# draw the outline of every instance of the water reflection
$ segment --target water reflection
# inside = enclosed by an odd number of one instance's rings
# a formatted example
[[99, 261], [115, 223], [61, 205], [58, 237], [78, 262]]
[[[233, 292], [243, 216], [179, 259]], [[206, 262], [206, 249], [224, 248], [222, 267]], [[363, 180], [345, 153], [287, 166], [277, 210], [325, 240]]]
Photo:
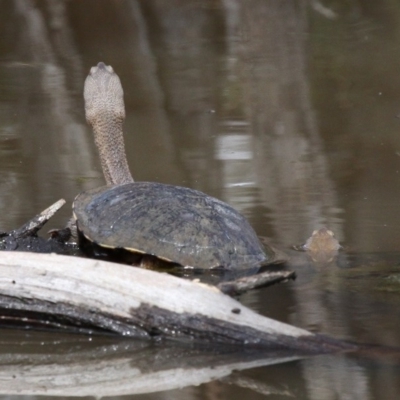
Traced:
[[[197, 346], [193, 344], [155, 343], [99, 338], [83, 339], [76, 337], [61, 336], [56, 340], [51, 336], [43, 334], [28, 334], [22, 343], [16, 343], [8, 333], [0, 346], [14, 351], [11, 361], [8, 356], [0, 356], [0, 393], [4, 394], [61, 396], [118, 396], [145, 393], [152, 393], [198, 385], [212, 381], [225, 379], [230, 376], [229, 383], [234, 385], [250, 381], [237, 371], [264, 366], [290, 362], [303, 357], [283, 352], [264, 352], [254, 349], [245, 350], [232, 347], [214, 347], [210, 345]], [[277, 394], [290, 395], [290, 391], [270, 384], [268, 389]], [[259, 382], [257, 385], [266, 387], [265, 383]], [[231, 375], [235, 369], [237, 375]]]
[[[164, 392], [181, 396], [196, 396], [189, 386], [200, 385], [199, 391], [203, 398], [212, 399], [215, 390], [225, 398], [238, 398], [242, 395], [274, 395], [303, 398], [356, 398], [361, 394], [369, 398], [368, 378], [373, 369], [374, 360], [364, 365], [358, 360], [341, 355], [333, 355], [305, 358], [283, 352], [263, 352], [258, 349], [239, 349], [232, 347], [214, 347], [210, 345], [197, 346], [193, 344], [156, 343], [97, 337], [87, 338], [71, 335], [54, 335], [43, 333], [19, 334], [19, 341], [15, 340], [15, 332], [6, 330], [0, 347], [2, 351], [0, 358], [0, 392], [8, 395], [83, 396], [110, 397]], [[12, 357], [6, 354], [5, 350], [12, 353]]]
[[[400, 58], [399, 29], [400, 10], [396, 2], [251, 0], [163, 1], [13, 1], [2, 0], [0, 19], [0, 230], [14, 228], [62, 196], [71, 201], [79, 191], [103, 183], [90, 132], [83, 121], [82, 83], [89, 68], [100, 60], [113, 65], [123, 81], [128, 118], [125, 126], [130, 166], [136, 179], [160, 181], [194, 187], [221, 198], [240, 209], [260, 233], [284, 248], [304, 242], [314, 229], [327, 225], [348, 249], [355, 252], [399, 251], [400, 225], [398, 202], [400, 191], [398, 96], [400, 89], [398, 66]], [[396, 254], [392, 260], [383, 256], [384, 264], [374, 263], [367, 275], [362, 274], [367, 263], [355, 263], [360, 268], [332, 268], [326, 271], [315, 271], [306, 263], [292, 263], [298, 274], [297, 282], [244, 296], [243, 301], [270, 316], [340, 337], [399, 346], [398, 291], [376, 292], [381, 278], [393, 276], [399, 269]], [[379, 399], [378, 392], [391, 399], [399, 391], [395, 369], [362, 362], [332, 357], [293, 363], [288, 366], [256, 370], [253, 375], [289, 377], [303, 398], [337, 397]], [[216, 389], [207, 385], [189, 396], [213, 397]], [[71, 214], [67, 207], [54, 225], [61, 226]], [[222, 396], [235, 398], [237, 391], [223, 385]]]

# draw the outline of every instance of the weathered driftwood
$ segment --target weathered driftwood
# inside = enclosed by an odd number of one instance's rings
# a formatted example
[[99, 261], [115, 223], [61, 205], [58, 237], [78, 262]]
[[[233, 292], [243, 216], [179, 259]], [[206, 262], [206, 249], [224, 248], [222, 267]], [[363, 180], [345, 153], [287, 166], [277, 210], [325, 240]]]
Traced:
[[259, 315], [211, 286], [147, 270], [101, 261], [49, 254], [32, 254], [13, 252], [1, 252], [0, 257], [0, 323], [13, 325], [19, 321], [26, 325], [58, 328], [69, 327], [77, 331], [110, 333], [139, 338], [165, 338], [189, 340], [193, 341], [292, 349], [319, 353], [347, 349], [351, 346]]
[[[55, 344], [39, 341], [33, 354], [31, 350], [35, 343], [32, 339], [25, 353], [20, 343], [14, 347], [9, 343], [4, 352], [0, 352], [0, 395], [88, 396], [103, 397], [156, 392], [196, 385], [230, 376], [231, 372], [292, 361], [305, 356], [286, 351], [260, 351], [260, 349], [248, 349], [219, 346], [198, 346], [194, 344], [160, 343], [116, 339], [100, 342], [96, 337], [90, 344], [77, 340], [75, 344], [71, 339], [67, 345], [63, 345], [62, 338]], [[239, 373], [231, 383], [243, 386]], [[286, 394], [276, 388], [270, 388], [275, 393]]]

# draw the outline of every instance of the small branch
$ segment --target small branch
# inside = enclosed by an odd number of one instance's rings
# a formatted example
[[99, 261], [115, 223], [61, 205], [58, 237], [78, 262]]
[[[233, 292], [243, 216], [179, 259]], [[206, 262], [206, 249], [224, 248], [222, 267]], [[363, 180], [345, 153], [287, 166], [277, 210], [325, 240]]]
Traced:
[[47, 223], [49, 219], [53, 217], [55, 214], [66, 202], [64, 199], [61, 199], [46, 209], [26, 223], [19, 228], [10, 232], [10, 233], [15, 239], [27, 237], [36, 235], [39, 230]]
[[250, 276], [241, 278], [233, 281], [226, 282], [222, 282], [216, 286], [224, 293], [231, 295], [238, 295], [250, 290], [269, 286], [274, 284], [280, 282], [286, 281], [290, 279], [295, 279], [295, 272], [289, 271], [265, 271], [265, 272]]

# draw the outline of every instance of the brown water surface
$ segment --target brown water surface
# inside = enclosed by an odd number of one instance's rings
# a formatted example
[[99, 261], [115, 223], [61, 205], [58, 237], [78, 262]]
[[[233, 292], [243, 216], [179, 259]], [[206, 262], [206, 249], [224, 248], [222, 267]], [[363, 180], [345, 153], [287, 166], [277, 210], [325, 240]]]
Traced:
[[[123, 83], [127, 113], [125, 132], [129, 162], [134, 178], [194, 187], [226, 201], [247, 216], [259, 235], [267, 237], [282, 250], [305, 241], [315, 229], [327, 225], [351, 254], [322, 270], [305, 261], [292, 262], [298, 274], [297, 281], [244, 295], [242, 301], [260, 313], [308, 329], [353, 341], [400, 347], [400, 113], [400, 4], [395, 1], [218, 0], [62, 1], [0, 0], [0, 230], [13, 229], [63, 196], [69, 203], [48, 228], [62, 226], [69, 217], [71, 201], [78, 192], [104, 183], [90, 130], [84, 120], [82, 92], [86, 74], [99, 60], [112, 65]], [[400, 391], [400, 360], [383, 356], [370, 358], [338, 356], [326, 356], [269, 366], [260, 366], [243, 372], [244, 381], [221, 379], [186, 388], [130, 397], [139, 398], [247, 399], [292, 397], [302, 399], [398, 399]], [[13, 332], [12, 338], [34, 353], [40, 339], [29, 342], [24, 333]], [[22, 350], [15, 346], [1, 346], [0, 360], [16, 357]], [[46, 334], [41, 350], [50, 343]], [[51, 353], [58, 338], [51, 338]], [[82, 351], [90, 351], [80, 339]]]

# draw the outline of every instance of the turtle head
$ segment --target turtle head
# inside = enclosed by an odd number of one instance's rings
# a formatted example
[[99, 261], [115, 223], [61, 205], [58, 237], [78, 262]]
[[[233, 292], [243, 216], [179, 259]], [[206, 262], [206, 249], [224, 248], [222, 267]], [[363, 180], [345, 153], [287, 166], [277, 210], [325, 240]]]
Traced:
[[91, 68], [90, 72], [85, 81], [84, 90], [85, 110], [87, 122], [92, 126], [96, 124], [102, 117], [109, 118], [115, 118], [122, 123], [125, 118], [125, 109], [123, 95], [123, 89], [119, 78], [111, 66], [107, 66], [103, 62], [99, 62], [98, 65]]

